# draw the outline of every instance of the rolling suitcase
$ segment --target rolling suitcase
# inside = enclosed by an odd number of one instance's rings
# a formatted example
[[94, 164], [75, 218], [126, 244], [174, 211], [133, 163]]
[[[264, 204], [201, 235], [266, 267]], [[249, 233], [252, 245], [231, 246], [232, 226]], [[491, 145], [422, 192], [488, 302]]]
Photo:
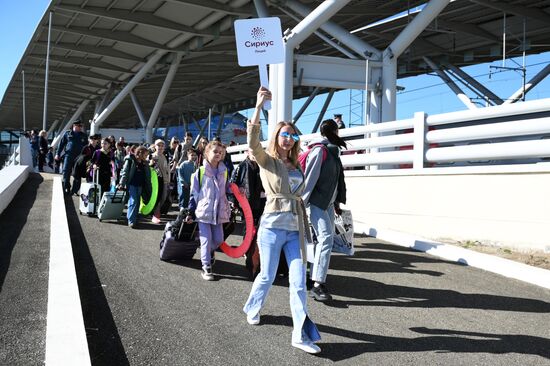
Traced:
[[116, 220], [121, 219], [125, 205], [125, 191], [114, 190], [116, 192], [105, 192], [102, 197], [101, 201], [99, 205], [97, 214], [100, 222], [103, 220]]
[[190, 259], [194, 256], [200, 244], [197, 237], [198, 231], [198, 224], [195, 222], [189, 224], [183, 221], [187, 214], [187, 210], [181, 210], [176, 221], [170, 222], [167, 223], [160, 244], [160, 259], [164, 261]]
[[86, 214], [90, 216], [96, 215], [99, 198], [101, 193], [101, 189], [98, 183], [98, 175], [94, 171], [93, 176], [93, 181], [90, 183], [82, 183], [80, 190], [80, 201], [79, 208], [80, 214]]

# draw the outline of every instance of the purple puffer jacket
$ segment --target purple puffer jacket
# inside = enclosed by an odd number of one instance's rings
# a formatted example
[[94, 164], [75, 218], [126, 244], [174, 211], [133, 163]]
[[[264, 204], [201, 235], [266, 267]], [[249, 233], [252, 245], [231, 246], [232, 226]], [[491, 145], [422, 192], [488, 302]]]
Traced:
[[196, 221], [211, 224], [217, 224], [229, 222], [230, 216], [230, 206], [226, 194], [229, 184], [226, 174], [227, 168], [221, 161], [218, 166], [217, 175], [214, 175], [214, 170], [206, 160], [204, 160], [205, 172], [199, 185], [199, 170], [194, 173], [191, 184], [191, 192], [192, 196], [190, 200], [189, 208], [195, 212]]

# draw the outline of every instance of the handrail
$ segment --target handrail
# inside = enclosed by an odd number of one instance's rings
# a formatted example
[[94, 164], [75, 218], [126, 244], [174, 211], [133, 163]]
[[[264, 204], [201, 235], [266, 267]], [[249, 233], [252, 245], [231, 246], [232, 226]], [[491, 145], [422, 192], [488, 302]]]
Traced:
[[[348, 145], [341, 158], [343, 165], [348, 168], [375, 166], [389, 168], [413, 167], [416, 171], [432, 167], [450, 165], [458, 166], [487, 164], [496, 165], [506, 165], [512, 163], [533, 164], [547, 160], [550, 156], [550, 110], [550, 98], [511, 105], [490, 107], [473, 111], [462, 111], [429, 116], [421, 112], [415, 114], [414, 118], [355, 127], [339, 130], [339, 135], [345, 139]], [[246, 144], [229, 148], [227, 152], [232, 153], [233, 162], [237, 163], [245, 159]], [[310, 142], [321, 137], [319, 134], [301, 135], [301, 144], [303, 148]], [[507, 119], [504, 123], [494, 119]]]

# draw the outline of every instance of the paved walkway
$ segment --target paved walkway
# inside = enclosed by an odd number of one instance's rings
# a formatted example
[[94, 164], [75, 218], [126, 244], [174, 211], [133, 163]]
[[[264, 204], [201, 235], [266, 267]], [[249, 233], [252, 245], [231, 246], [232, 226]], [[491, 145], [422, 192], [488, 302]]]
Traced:
[[[288, 300], [287, 279], [279, 278], [273, 287], [262, 315], [262, 325], [255, 327], [248, 325], [241, 310], [251, 287], [242, 259], [232, 259], [219, 252], [214, 270], [218, 275], [218, 281], [206, 282], [199, 275], [199, 259], [166, 264], [158, 259], [158, 246], [163, 227], [147, 223], [134, 230], [121, 223], [105, 222], [78, 214], [77, 197], [65, 201], [72, 239], [90, 354], [94, 365], [208, 365], [280, 364], [413, 365], [550, 365], [550, 291], [473, 268], [445, 261], [371, 238], [356, 238], [357, 253], [354, 257], [334, 256], [327, 280], [335, 299], [328, 305], [309, 300], [309, 310], [323, 337], [320, 345], [323, 351], [319, 356], [308, 355], [290, 347], [291, 321]], [[0, 364], [21, 365], [40, 364], [44, 357], [45, 312], [45, 291], [48, 251], [36, 246], [31, 251], [28, 244], [37, 238], [22, 235], [31, 228], [20, 223], [26, 217], [49, 221], [34, 215], [47, 200], [46, 183], [29, 180], [15, 199], [22, 199], [22, 193], [39, 188], [35, 205], [12, 205], [0, 219], [0, 226], [14, 229], [10, 240], [0, 239], [0, 279], [4, 285], [0, 294], [0, 317], [3, 329], [0, 340]], [[29, 311], [22, 311], [10, 301], [16, 296], [37, 302]], [[14, 259], [21, 255], [24, 262], [34, 257], [36, 269], [19, 267]], [[33, 278], [24, 286], [15, 286], [26, 277]], [[4, 259], [5, 253], [11, 253], [11, 262]], [[30, 328], [35, 329], [29, 342]]]

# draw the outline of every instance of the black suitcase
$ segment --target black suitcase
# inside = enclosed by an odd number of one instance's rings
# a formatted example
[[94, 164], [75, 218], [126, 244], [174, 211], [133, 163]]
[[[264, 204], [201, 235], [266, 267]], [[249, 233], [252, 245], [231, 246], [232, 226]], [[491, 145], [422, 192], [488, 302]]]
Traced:
[[198, 224], [195, 222], [189, 224], [185, 222], [185, 218], [187, 215], [187, 210], [182, 210], [175, 221], [166, 223], [163, 237], [160, 243], [160, 259], [164, 261], [191, 259], [194, 255], [200, 245], [198, 237]]

